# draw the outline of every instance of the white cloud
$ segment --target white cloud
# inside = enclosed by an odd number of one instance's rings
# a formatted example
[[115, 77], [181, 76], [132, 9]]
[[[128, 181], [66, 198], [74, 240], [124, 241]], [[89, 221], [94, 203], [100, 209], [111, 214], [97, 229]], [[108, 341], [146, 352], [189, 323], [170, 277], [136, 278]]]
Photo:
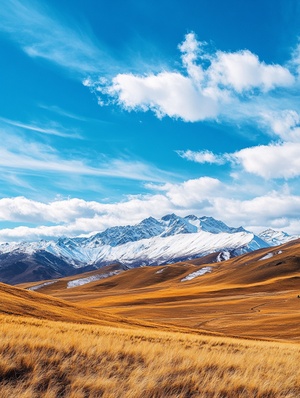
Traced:
[[268, 228], [282, 229], [291, 234], [299, 234], [300, 230], [300, 220], [299, 216], [300, 212], [300, 196], [292, 195], [287, 192], [278, 190], [266, 193], [265, 195], [255, 197], [251, 199], [241, 200], [234, 200], [229, 198], [217, 197], [214, 203], [214, 211], [217, 216], [224, 215], [223, 220], [226, 221], [230, 220], [235, 225], [242, 225], [248, 229], [257, 233]]
[[218, 51], [207, 72], [211, 83], [217, 85], [222, 85], [228, 88], [232, 88], [239, 93], [256, 88], [266, 91], [272, 90], [276, 87], [286, 87], [291, 86], [294, 82], [294, 78], [288, 69], [279, 65], [268, 65], [263, 62], [260, 62], [259, 57], [248, 50], [244, 50], [239, 52], [229, 53]]
[[202, 177], [197, 179], [192, 179], [179, 184], [165, 184], [165, 186], [161, 187], [160, 190], [164, 190], [166, 196], [170, 201], [172, 205], [179, 207], [187, 207], [193, 208], [194, 206], [198, 207], [200, 204], [203, 206], [208, 204], [208, 200], [216, 194], [222, 188], [222, 183], [217, 179], [209, 177]]
[[300, 143], [286, 142], [281, 144], [274, 144], [257, 146], [243, 149], [233, 154], [233, 157], [236, 158], [247, 172], [255, 174], [264, 178], [286, 178], [286, 179], [300, 176], [300, 159], [299, 155], [300, 151]]
[[66, 200], [58, 200], [47, 203], [40, 202], [21, 197], [0, 199], [0, 221], [27, 222], [35, 223], [36, 227], [28, 227], [6, 228], [0, 230], [0, 241], [21, 240], [31, 240], [63, 236], [77, 236], [83, 233], [103, 230], [112, 226], [134, 224], [149, 216], [159, 217], [172, 212], [182, 216], [190, 214], [212, 216], [225, 222], [232, 227], [242, 225], [248, 229], [258, 232], [269, 227], [283, 229], [290, 233], [300, 233], [299, 225], [300, 203], [300, 196], [290, 194], [288, 187], [274, 191], [267, 192], [261, 195], [246, 199], [237, 199], [240, 195], [240, 188], [239, 184], [228, 186], [216, 179], [205, 177], [190, 180], [177, 184], [151, 185], [152, 194], [132, 196], [123, 201], [115, 203], [104, 203], [74, 198]]
[[300, 151], [300, 142], [283, 142], [267, 145], [263, 145], [245, 148], [233, 153], [225, 153], [221, 155], [217, 155], [209, 151], [176, 151], [182, 158], [199, 163], [207, 163], [223, 165], [226, 162], [230, 162], [234, 166], [241, 166], [247, 172], [256, 175], [265, 179], [278, 179], [282, 178], [287, 179], [298, 177], [300, 176], [300, 159], [299, 155]]
[[14, 198], [4, 198], [0, 199], [0, 220], [12, 221], [33, 222], [44, 221], [57, 223], [58, 222], [68, 222], [78, 217], [83, 215], [91, 217], [94, 216], [97, 208], [97, 202], [86, 202], [83, 200], [74, 198], [74, 199], [65, 200], [61, 201], [57, 200], [49, 204], [39, 202], [23, 197], [16, 197]]
[[160, 217], [173, 211], [183, 215], [191, 210], [201, 208], [204, 212], [205, 206], [210, 207], [210, 200], [221, 188], [221, 181], [207, 177], [203, 177], [195, 180], [190, 180], [177, 184], [151, 185], [151, 189], [158, 191], [153, 194], [132, 196], [123, 201], [115, 203], [102, 203], [94, 201], [86, 201], [76, 198], [65, 200], [58, 200], [47, 203], [35, 201], [24, 197], [6, 198], [0, 199], [0, 220], [7, 221], [37, 223], [36, 227], [21, 227], [0, 230], [0, 241], [20, 239], [30, 240], [55, 237], [64, 235], [71, 236], [98, 231], [116, 225], [124, 225], [136, 223], [149, 216]]
[[185, 67], [188, 74], [194, 82], [201, 84], [205, 78], [205, 74], [203, 68], [197, 64], [197, 60], [201, 57], [205, 58], [204, 51], [204, 47], [206, 43], [197, 41], [194, 33], [190, 33], [185, 36], [185, 40], [178, 47], [182, 55], [181, 57], [184, 68]]
[[[206, 50], [206, 43], [198, 41], [194, 33], [190, 33], [185, 36], [185, 40], [179, 46], [184, 72], [174, 71], [164, 71], [157, 74], [135, 75], [131, 73], [121, 73], [115, 76], [111, 82], [102, 80], [85, 79], [83, 84], [88, 86], [94, 93], [101, 93], [113, 99], [121, 106], [128, 110], [135, 110], [144, 111], [151, 110], [160, 118], [164, 116], [181, 119], [188, 122], [192, 122], [221, 117], [235, 119], [235, 114], [232, 110], [232, 106], [252, 100], [254, 94], [263, 96], [269, 91], [279, 87], [291, 87], [296, 79], [286, 67], [274, 64], [269, 65], [259, 60], [258, 56], [247, 50], [235, 52], [226, 52], [218, 51], [213, 53]], [[102, 98], [100, 104], [104, 103]]]
[[175, 152], [184, 159], [192, 161], [198, 163], [202, 163], [219, 164], [219, 165], [223, 164], [227, 161], [226, 157], [226, 153], [225, 155], [217, 155], [212, 152], [207, 150], [203, 151], [195, 151], [187, 150], [185, 151], [179, 150]]
[[216, 117], [218, 113], [218, 102], [213, 98], [198, 90], [193, 83], [191, 79], [177, 72], [163, 72], [157, 75], [139, 76], [135, 76], [131, 74], [119, 74], [113, 79], [112, 84], [107, 91], [108, 94], [117, 98], [118, 103], [128, 110], [143, 110], [141, 111], [152, 110], [160, 118], [167, 115], [176, 118], [182, 118], [183, 120], [193, 122], [199, 120]]
[[296, 110], [287, 109], [280, 111], [267, 111], [261, 114], [262, 118], [262, 121], [271, 127], [272, 132], [279, 136], [282, 140], [287, 141], [300, 141], [300, 118], [299, 114]]
[[[48, 203], [44, 203], [30, 200], [22, 197], [10, 198], [5, 198], [0, 201], [0, 219], [9, 221], [32, 222], [36, 223], [37, 227], [21, 227], [0, 229], [0, 241], [21, 240], [30, 240], [43, 239], [64, 236], [75, 236], [85, 233], [89, 233], [93, 231], [99, 231], [111, 226], [132, 224], [138, 222], [151, 215], [156, 216], [161, 216], [169, 211], [169, 201], [164, 195], [151, 195], [151, 196], [135, 197], [130, 198], [126, 201], [113, 204], [107, 204], [91, 201], [86, 201], [79, 199], [61, 200]], [[49, 226], [48, 223], [55, 224]]]

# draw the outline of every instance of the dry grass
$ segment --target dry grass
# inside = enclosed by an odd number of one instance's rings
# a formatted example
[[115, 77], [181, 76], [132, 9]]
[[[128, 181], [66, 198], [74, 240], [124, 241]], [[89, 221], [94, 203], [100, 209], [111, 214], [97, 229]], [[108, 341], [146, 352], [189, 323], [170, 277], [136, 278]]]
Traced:
[[300, 354], [299, 345], [292, 344], [251, 341], [217, 337], [199, 336], [189, 334], [115, 328], [106, 326], [82, 325], [21, 317], [1, 315], [0, 332], [0, 387], [1, 397], [56, 398], [60, 397], [149, 398], [185, 397], [230, 398], [244, 397], [251, 398], [291, 398], [300, 396], [300, 379], [299, 368]]
[[[300, 321], [300, 301], [297, 297], [299, 293], [300, 267], [298, 272], [284, 278], [275, 278], [255, 283], [246, 283], [247, 277], [243, 284], [235, 284], [223, 281], [227, 275], [229, 265], [222, 264], [213, 272], [187, 282], [182, 283], [181, 278], [185, 275], [194, 271], [196, 267], [188, 266], [171, 265], [167, 267], [146, 267], [130, 270], [106, 280], [93, 282], [73, 289], [66, 289], [63, 285], [65, 281], [61, 280], [59, 286], [51, 285], [45, 293], [52, 295], [71, 303], [85, 307], [87, 312], [98, 310], [124, 318], [128, 317], [144, 322], [160, 324], [173, 328], [197, 329], [202, 332], [249, 338], [263, 339], [300, 341], [299, 325]], [[255, 272], [255, 268], [240, 266], [247, 269], [247, 276]], [[157, 274], [157, 270], [166, 269], [161, 273]], [[179, 270], [182, 274], [178, 277]], [[235, 269], [233, 275], [236, 275]]]
[[[70, 277], [62, 279], [55, 283], [44, 287], [39, 291], [84, 307], [89, 311], [100, 310], [116, 316], [138, 319], [142, 323], [146, 322], [160, 324], [170, 328], [186, 328], [187, 332], [193, 329], [212, 334], [260, 339], [300, 341], [299, 325], [300, 321], [300, 300], [298, 300], [300, 275], [300, 240], [275, 248], [267, 248], [220, 263], [210, 264], [212, 272], [186, 282], [181, 282], [182, 278], [200, 268], [197, 259], [182, 263], [156, 267], [145, 267], [129, 270], [118, 275], [71, 289], [66, 288], [68, 281], [78, 277]], [[273, 252], [273, 257], [266, 256]], [[98, 270], [90, 274], [102, 272]]]
[[[107, 279], [67, 290], [67, 282], [75, 277], [66, 278], [40, 289], [49, 296], [0, 284], [0, 398], [94, 398], [290, 398], [300, 398], [300, 346], [290, 341], [299, 342], [300, 302], [298, 298], [300, 274], [300, 243], [283, 246], [282, 252], [269, 259], [261, 260], [270, 248], [213, 266], [213, 272], [182, 284], [181, 278], [198, 268], [189, 262], [166, 267], [134, 269]], [[273, 341], [246, 340], [228, 337], [228, 335], [272, 340]], [[201, 335], [204, 331], [213, 335]]]

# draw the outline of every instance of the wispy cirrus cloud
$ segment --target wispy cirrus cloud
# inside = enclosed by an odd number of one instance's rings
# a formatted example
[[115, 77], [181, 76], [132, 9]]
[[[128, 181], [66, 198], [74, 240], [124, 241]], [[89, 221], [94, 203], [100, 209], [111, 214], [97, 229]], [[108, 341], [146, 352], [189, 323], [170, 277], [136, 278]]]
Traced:
[[61, 137], [81, 139], [81, 135], [77, 132], [71, 131], [60, 125], [58, 123], [48, 122], [46, 126], [44, 126], [38, 123], [22, 123], [22, 122], [0, 117], [0, 123], [2, 123], [23, 129], [39, 133]]
[[39, 104], [39, 108], [43, 109], [52, 113], [71, 119], [79, 121], [85, 121], [89, 120], [87, 118], [82, 116], [63, 109], [55, 105], [51, 105]]
[[291, 59], [289, 63], [290, 67], [295, 70], [296, 75], [297, 73], [297, 78], [299, 81], [300, 73], [300, 41], [298, 37], [298, 42], [297, 46], [293, 50]]
[[175, 177], [175, 175], [164, 171], [150, 164], [135, 159], [123, 157], [117, 158], [108, 158], [99, 153], [99, 159], [93, 162], [82, 154], [71, 157], [67, 154], [59, 151], [51, 146], [41, 142], [19, 136], [12, 130], [9, 131], [1, 129], [2, 143], [0, 150], [0, 170], [7, 172], [17, 172], [22, 174], [35, 175], [43, 175], [56, 173], [67, 176], [70, 175], [121, 178], [131, 179], [130, 180], [163, 182]]
[[101, 50], [98, 42], [92, 34], [88, 34], [77, 28], [75, 22], [72, 26], [68, 24], [55, 14], [51, 8], [44, 2], [39, 2], [35, 0], [7, 0], [1, 6], [0, 11], [1, 25], [0, 29], [9, 35], [14, 41], [18, 42], [25, 53], [31, 57], [37, 57], [42, 58], [65, 68], [82, 76], [88, 73], [99, 73], [110, 59], [107, 52]]

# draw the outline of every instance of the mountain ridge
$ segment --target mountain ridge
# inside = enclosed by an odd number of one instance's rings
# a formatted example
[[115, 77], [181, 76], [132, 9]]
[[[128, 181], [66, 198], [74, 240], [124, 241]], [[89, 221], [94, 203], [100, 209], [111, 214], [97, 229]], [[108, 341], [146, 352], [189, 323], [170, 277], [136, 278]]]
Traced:
[[191, 215], [180, 217], [173, 213], [166, 215], [160, 219], [149, 217], [134, 225], [116, 226], [94, 234], [88, 237], [61, 237], [56, 240], [31, 242], [10, 243], [0, 244], [0, 281], [8, 283], [22, 283], [13, 274], [26, 275], [26, 281], [45, 279], [45, 274], [49, 278], [57, 278], [69, 275], [75, 272], [84, 272], [115, 263], [131, 268], [141, 266], [158, 265], [203, 257], [210, 254], [215, 253], [215, 262], [223, 261], [235, 256], [273, 245], [241, 227], [236, 228], [230, 227], [221, 221], [210, 217], [198, 217]]
[[300, 238], [300, 235], [290, 235], [283, 231], [276, 231], [270, 228], [268, 228], [260, 233], [258, 236], [265, 241], [271, 246], [275, 246], [280, 245], [284, 243], [287, 243], [293, 240], [298, 239]]

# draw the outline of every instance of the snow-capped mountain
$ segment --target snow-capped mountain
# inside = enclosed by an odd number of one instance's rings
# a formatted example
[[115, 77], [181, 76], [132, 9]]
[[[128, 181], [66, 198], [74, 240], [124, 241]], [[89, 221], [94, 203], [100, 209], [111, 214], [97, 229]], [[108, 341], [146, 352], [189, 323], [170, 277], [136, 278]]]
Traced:
[[267, 229], [258, 235], [261, 239], [268, 243], [271, 246], [275, 246], [283, 244], [293, 240], [298, 239], [300, 238], [300, 235], [290, 235], [283, 231], [276, 231], [272, 229]]
[[[268, 243], [252, 233], [241, 228], [231, 228], [222, 222], [210, 217], [198, 217], [191, 215], [183, 218], [170, 213], [160, 219], [148, 218], [135, 225], [122, 226], [109, 228], [86, 238], [82, 237], [74, 238], [61, 238], [57, 240], [33, 242], [9, 243], [0, 245], [0, 280], [7, 280], [2, 278], [4, 264], [18, 266], [15, 272], [27, 272], [27, 279], [34, 277], [39, 281], [39, 269], [43, 271], [43, 279], [45, 279], [45, 273], [51, 269], [50, 280], [52, 276], [56, 278], [68, 268], [67, 273], [99, 268], [115, 262], [127, 267], [133, 267], [149, 265], [156, 265], [206, 256], [212, 253], [216, 253], [215, 261], [222, 261], [231, 257], [265, 247], [269, 247]], [[30, 266], [34, 266], [34, 275], [29, 272]]]

